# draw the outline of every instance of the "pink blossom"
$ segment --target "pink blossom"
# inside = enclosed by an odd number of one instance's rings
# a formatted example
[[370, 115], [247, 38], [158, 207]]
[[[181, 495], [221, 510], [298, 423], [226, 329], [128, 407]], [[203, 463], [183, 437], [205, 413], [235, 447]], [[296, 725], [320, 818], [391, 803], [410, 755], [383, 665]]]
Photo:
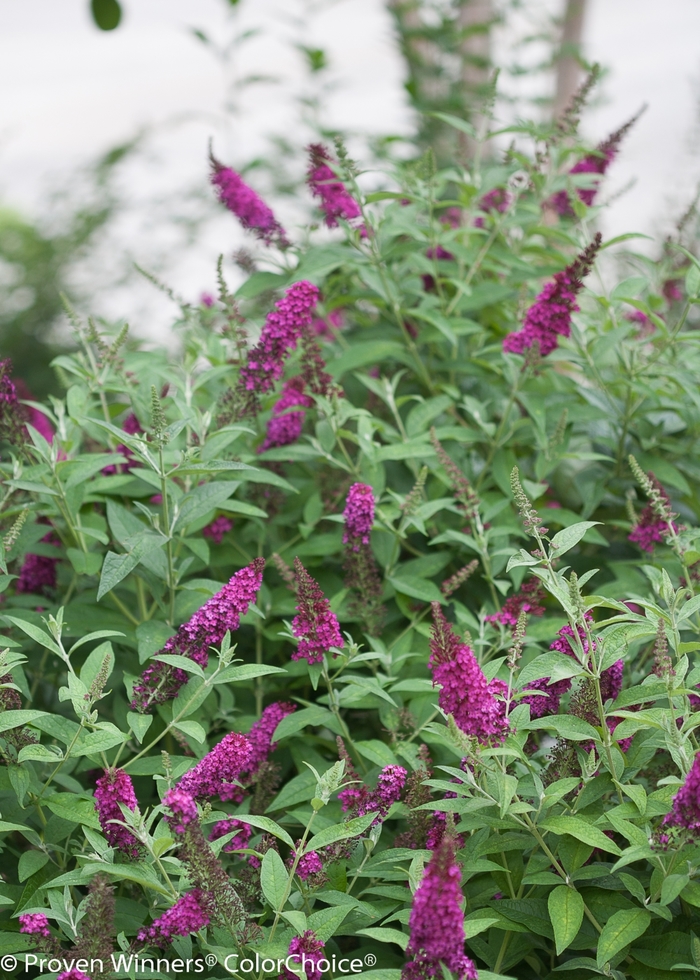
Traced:
[[[292, 939], [288, 948], [288, 957], [295, 957], [292, 961], [294, 965], [303, 967], [302, 977], [306, 976], [306, 980], [324, 980], [324, 974], [318, 967], [319, 960], [324, 959], [323, 952], [325, 944], [317, 938], [315, 933], [311, 930], [306, 930], [301, 937], [296, 936]], [[280, 975], [280, 980], [299, 980], [298, 974], [291, 972], [285, 964]]]
[[313, 319], [312, 326], [314, 333], [321, 338], [328, 340], [332, 340], [335, 332], [341, 330], [344, 325], [344, 315], [341, 307], [333, 310], [324, 318], [317, 317]]
[[671, 810], [664, 819], [664, 824], [682, 827], [690, 831], [693, 836], [700, 836], [700, 753], [697, 753], [692, 766], [686, 777], [684, 784], [673, 798]]
[[[297, 864], [296, 873], [302, 881], [306, 881], [313, 875], [320, 874], [323, 870], [323, 863], [319, 854], [315, 851], [309, 851], [302, 856]], [[297, 853], [293, 851], [291, 856], [293, 861]]]
[[356, 552], [360, 550], [360, 544], [369, 544], [370, 534], [374, 520], [375, 502], [372, 488], [368, 485], [361, 483], [354, 483], [349, 490], [343, 515], [344, 519], [344, 525], [343, 543], [351, 545], [352, 550]]
[[281, 247], [286, 247], [289, 243], [286, 237], [286, 233], [275, 217], [272, 211], [252, 188], [244, 182], [240, 174], [228, 167], [224, 166], [211, 156], [212, 167], [211, 182], [216, 189], [219, 201], [238, 218], [243, 227], [254, 232], [256, 236], [269, 245], [275, 242]]
[[220, 544], [223, 539], [224, 535], [233, 529], [233, 521], [224, 516], [219, 516], [203, 528], [202, 532], [203, 536], [207, 537], [214, 541], [216, 544]]
[[559, 337], [569, 337], [571, 329], [571, 315], [579, 309], [575, 299], [576, 295], [583, 287], [582, 279], [591, 269], [602, 240], [598, 233], [593, 242], [564, 270], [554, 276], [554, 281], [546, 285], [526, 314], [523, 326], [520, 331], [511, 333], [504, 339], [503, 348], [507, 352], [521, 354], [536, 345], [541, 356], [546, 356], [557, 348]]
[[[236, 572], [225, 586], [194, 613], [188, 622], [180, 626], [175, 636], [168, 640], [160, 652], [188, 657], [205, 668], [208, 662], [210, 646], [220, 644], [227, 632], [238, 630], [240, 623], [240, 616], [245, 615], [260, 589], [265, 562], [264, 558], [255, 558], [252, 563]], [[145, 711], [154, 705], [174, 697], [187, 679], [187, 673], [179, 668], [174, 668], [162, 661], [156, 661], [144, 671], [140, 680], [134, 685], [132, 706], [133, 710]]]
[[210, 921], [209, 913], [204, 907], [206, 903], [204, 893], [199, 889], [194, 889], [179, 898], [175, 904], [152, 923], [150, 927], [141, 929], [137, 936], [138, 941], [142, 943], [149, 942], [161, 947], [168, 945], [175, 936], [188, 936], [191, 932], [196, 932], [208, 925]]
[[183, 793], [188, 794], [194, 799], [206, 799], [218, 796], [224, 800], [229, 798], [228, 793], [236, 788], [232, 783], [249, 765], [251, 752], [250, 745], [246, 737], [238, 733], [229, 733], [196, 765], [182, 776], [176, 788]]
[[278, 743], [272, 743], [272, 737], [282, 719], [296, 710], [296, 705], [286, 702], [274, 702], [266, 707], [263, 711], [260, 719], [256, 721], [247, 735], [247, 739], [250, 747], [250, 754], [242, 777], [247, 781], [255, 776], [263, 763], [276, 748]]
[[166, 817], [167, 822], [176, 833], [181, 834], [185, 833], [187, 826], [197, 820], [198, 816], [197, 807], [193, 795], [177, 786], [167, 792], [163, 800], [164, 805], [171, 811], [171, 816]]
[[263, 394], [271, 390], [282, 375], [285, 362], [290, 351], [295, 349], [303, 331], [310, 328], [312, 321], [312, 313], [318, 301], [319, 289], [309, 281], [299, 281], [290, 286], [283, 297], [275, 304], [275, 310], [268, 314], [257, 345], [249, 352], [247, 364], [240, 372], [240, 384], [246, 391]]
[[506, 704], [495, 696], [507, 692], [507, 686], [497, 678], [487, 681], [471, 649], [456, 636], [444, 615], [438, 602], [432, 602], [433, 620], [429, 665], [432, 670], [434, 685], [440, 685], [439, 705], [445, 712], [453, 715], [456, 723], [461, 730], [483, 743], [503, 741], [509, 725], [505, 714]]
[[379, 775], [376, 789], [365, 797], [359, 804], [358, 811], [359, 816], [376, 811], [378, 815], [374, 823], [378, 823], [386, 817], [392, 805], [400, 800], [401, 794], [407, 778], [407, 770], [401, 766], [392, 764], [383, 768]]
[[521, 610], [533, 616], [542, 616], [546, 610], [540, 603], [547, 597], [538, 578], [533, 577], [523, 583], [518, 593], [508, 598], [499, 612], [486, 616], [486, 621], [500, 623], [514, 628], [517, 624]]
[[70, 970], [64, 971], [57, 975], [56, 980], [91, 980], [91, 978], [77, 968], [71, 968]]
[[252, 834], [252, 829], [251, 825], [233, 818], [216, 822], [209, 837], [209, 841], [214, 841], [234, 831], [237, 831], [236, 835], [223, 847], [223, 852], [232, 852], [247, 848]]
[[107, 769], [97, 781], [94, 797], [101, 828], [110, 845], [125, 852], [129, 857], [137, 857], [140, 849], [139, 842], [128, 828], [123, 826], [124, 816], [119, 804], [122, 804], [132, 811], [137, 809], [138, 803], [130, 776], [123, 769]]
[[44, 938], [50, 938], [50, 933], [48, 920], [45, 914], [41, 913], [27, 913], [19, 916], [20, 932], [26, 934], [40, 936]]
[[477, 980], [477, 972], [473, 962], [464, 953], [464, 914], [462, 909], [461, 872], [454, 855], [454, 843], [449, 836], [444, 836], [425, 869], [422, 880], [414, 896], [409, 923], [410, 937], [406, 952], [411, 959], [404, 967], [400, 980], [442, 980], [444, 967], [458, 980]]
[[350, 221], [361, 216], [361, 211], [359, 205], [347, 191], [342, 183], [337, 177], [329, 165], [332, 159], [323, 146], [319, 144], [313, 144], [308, 147], [310, 159], [307, 181], [313, 195], [320, 199], [320, 206], [323, 212], [326, 225], [331, 228], [337, 227], [339, 219]]
[[301, 433], [305, 417], [305, 411], [301, 410], [293, 411], [286, 411], [291, 407], [296, 406], [309, 407], [313, 406], [313, 400], [304, 392], [305, 382], [303, 376], [297, 375], [285, 383], [280, 399], [274, 405], [272, 418], [268, 421], [266, 437], [263, 443], [258, 450], [259, 454], [275, 447], [282, 447], [297, 441]]
[[297, 614], [292, 622], [292, 633], [300, 639], [297, 650], [291, 655], [293, 660], [305, 659], [311, 664], [322, 662], [325, 654], [330, 652], [332, 647], [343, 647], [343, 641], [338, 620], [318, 584], [308, 573], [299, 559], [295, 558], [294, 564], [297, 586], [298, 603], [296, 607]]

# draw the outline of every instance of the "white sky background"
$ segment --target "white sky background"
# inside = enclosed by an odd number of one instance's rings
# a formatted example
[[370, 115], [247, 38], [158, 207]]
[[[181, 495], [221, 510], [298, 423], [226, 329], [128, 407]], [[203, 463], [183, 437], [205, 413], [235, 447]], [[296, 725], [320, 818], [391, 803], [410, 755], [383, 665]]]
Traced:
[[[241, 0], [237, 13], [238, 28], [259, 27], [262, 34], [243, 46], [225, 69], [212, 50], [193, 37], [190, 28], [198, 28], [222, 44], [236, 25], [224, 0], [121, 0], [126, 15], [118, 31], [98, 32], [89, 19], [88, 0], [0, 0], [0, 202], [31, 215], [46, 213], [49, 190], [77, 181], [76, 169], [148, 126], [152, 130], [138, 159], [125, 170], [123, 193], [131, 203], [93, 273], [98, 281], [109, 282], [109, 264], [122, 268], [127, 258], [163, 271], [170, 284], [190, 301], [213, 286], [215, 259], [246, 241], [229, 215], [215, 211], [207, 185], [206, 142], [213, 135], [218, 156], [236, 167], [267, 150], [266, 136], [278, 132], [294, 143], [308, 141], [309, 132], [299, 125], [298, 99], [309, 89], [301, 59], [292, 46], [298, 40], [328, 50], [334, 90], [325, 101], [323, 123], [355, 134], [408, 133], [412, 122], [402, 88], [403, 66], [393, 44], [391, 23], [381, 0]], [[627, 138], [606, 182], [605, 196], [612, 196], [634, 179], [637, 183], [614, 203], [603, 224], [606, 236], [632, 231], [663, 234], [691, 199], [700, 175], [697, 134], [700, 81], [700, 2], [693, 0], [591, 0], [584, 53], [609, 69], [600, 104], [586, 114], [583, 130], [597, 142], [649, 102], [649, 110]], [[165, 338], [172, 307], [145, 286], [130, 284], [95, 297], [95, 310], [109, 316], [128, 316], [138, 334]], [[226, 108], [226, 82], [250, 73], [276, 75], [281, 84], [254, 86], [241, 96], [235, 113]], [[186, 229], [167, 218], [174, 202], [184, 215], [212, 215], [182, 252]], [[539, 10], [556, 9], [561, 0], [523, 0], [528, 21], [536, 23]], [[512, 31], [497, 38], [496, 60], [509, 61]], [[282, 204], [278, 213], [293, 226], [296, 215]], [[356, 153], [362, 141], [350, 144]]]

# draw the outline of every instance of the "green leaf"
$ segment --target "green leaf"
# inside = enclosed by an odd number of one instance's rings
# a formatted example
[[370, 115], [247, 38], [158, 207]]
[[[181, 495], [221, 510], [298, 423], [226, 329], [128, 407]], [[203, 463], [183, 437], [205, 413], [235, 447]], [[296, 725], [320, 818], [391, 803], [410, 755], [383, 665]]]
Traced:
[[342, 923], [353, 907], [352, 905], [344, 905], [331, 908], [323, 908], [309, 916], [308, 923], [309, 928], [314, 931], [318, 939], [324, 942], [328, 942]]
[[603, 929], [598, 941], [597, 960], [598, 967], [602, 968], [625, 947], [645, 933], [651, 921], [651, 915], [648, 911], [639, 909], [619, 910], [610, 917]]
[[177, 519], [175, 525], [175, 530], [181, 530], [212, 510], [216, 509], [233, 494], [240, 485], [240, 482], [221, 481], [208, 483], [196, 487], [186, 495], [181, 502]]
[[377, 813], [370, 813], [353, 819], [342, 824], [329, 827], [321, 831], [308, 842], [305, 849], [307, 851], [317, 850], [332, 843], [358, 836], [364, 832], [375, 821]]
[[551, 815], [539, 825], [541, 829], [559, 835], [569, 835], [584, 843], [610, 853], [617, 855], [621, 854], [619, 847], [600, 829], [586, 822], [583, 818], [570, 815]]
[[383, 943], [395, 943], [404, 951], [408, 944], [409, 938], [406, 934], [394, 929], [383, 927], [372, 927], [358, 930], [358, 935], [363, 935]]
[[69, 757], [90, 756], [99, 754], [116, 745], [121, 744], [129, 737], [117, 730], [107, 731], [100, 730], [88, 733], [83, 733], [69, 753]]
[[95, 680], [102, 669], [103, 664], [107, 659], [107, 671], [104, 676], [105, 684], [114, 669], [115, 657], [111, 642], [106, 641], [95, 648], [88, 656], [80, 671], [80, 680], [89, 688]]
[[325, 726], [334, 716], [330, 710], [319, 705], [296, 711], [285, 716], [278, 725], [273, 735], [273, 741], [278, 741], [298, 732], [309, 726]]
[[412, 576], [401, 576], [397, 574], [388, 578], [388, 580], [397, 591], [410, 597], [421, 600], [425, 602], [431, 602], [436, 601], [442, 604], [446, 601], [444, 596], [436, 585], [432, 581]]
[[102, 567], [103, 555], [95, 552], [84, 552], [78, 549], [72, 548], [67, 548], [66, 553], [75, 572], [80, 575], [97, 575]]
[[31, 850], [21, 853], [18, 864], [18, 879], [21, 883], [26, 880], [37, 871], [41, 869], [49, 860], [49, 855], [42, 851]]
[[242, 822], [265, 831], [283, 841], [291, 847], [289, 848], [294, 848], [294, 843], [290, 835], [273, 820], [265, 816], [248, 814], [237, 814], [236, 818]]
[[577, 523], [563, 529], [555, 534], [551, 541], [551, 553], [553, 557], [559, 558], [578, 543], [589, 529], [601, 523], [594, 521], [586, 521]]
[[396, 763], [396, 758], [390, 748], [383, 742], [377, 739], [363, 741], [358, 741], [353, 744], [360, 754], [375, 764], [384, 767]]
[[0, 732], [2, 732], [29, 724], [40, 718], [47, 717], [49, 713], [37, 710], [28, 709], [8, 710], [0, 713]]
[[97, 597], [98, 601], [121, 581], [139, 564], [141, 555], [136, 551], [119, 554], [108, 551], [104, 559]]
[[60, 793], [48, 798], [45, 803], [49, 810], [58, 816], [75, 824], [83, 824], [97, 830], [101, 829], [93, 800], [87, 800], [70, 793]]
[[60, 649], [52, 637], [47, 633], [32, 623], [13, 616], [6, 615], [3, 618], [12, 624], [16, 626], [33, 639], [40, 645], [59, 655], [60, 655]]
[[140, 745], [146, 733], [150, 727], [153, 721], [153, 716], [129, 711], [127, 714], [127, 720], [129, 727], [136, 737]]
[[116, 29], [119, 25], [122, 14], [120, 5], [118, 0], [91, 0], [91, 10], [93, 19], [96, 25], [103, 31], [110, 31]]
[[201, 744], [205, 742], [207, 733], [203, 727], [198, 722], [191, 720], [187, 721], [179, 721], [174, 727], [188, 736], [194, 739]]
[[263, 894], [273, 910], [281, 911], [289, 883], [289, 874], [279, 854], [273, 849], [269, 849], [263, 857], [260, 880]]
[[533, 720], [519, 725], [521, 730], [553, 729], [559, 735], [564, 738], [575, 741], [593, 740], [598, 742], [599, 738], [596, 729], [584, 720], [572, 715], [556, 715]]
[[395, 341], [376, 340], [367, 342], [357, 343], [335, 360], [331, 360], [327, 365], [328, 370], [334, 379], [339, 379], [346, 373], [357, 369], [368, 364], [374, 365], [379, 364], [393, 357], [400, 360], [404, 354], [404, 347]]
[[577, 935], [582, 923], [584, 912], [584, 902], [580, 894], [573, 888], [563, 885], [554, 888], [550, 893], [548, 899], [548, 908], [554, 931], [557, 955], [561, 954], [571, 943]]

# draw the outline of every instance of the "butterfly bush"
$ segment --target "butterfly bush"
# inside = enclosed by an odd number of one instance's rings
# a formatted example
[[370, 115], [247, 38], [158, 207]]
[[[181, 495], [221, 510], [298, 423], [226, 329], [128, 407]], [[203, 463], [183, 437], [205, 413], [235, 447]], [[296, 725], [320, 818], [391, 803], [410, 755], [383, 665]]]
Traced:
[[[214, 162], [212, 189], [250, 234], [251, 254], [218, 265], [218, 293], [180, 310], [166, 350], [142, 342], [83, 309], [69, 312], [76, 347], [57, 358], [57, 393], [41, 412], [7, 359], [0, 366], [0, 758], [3, 950], [32, 976], [40, 957], [55, 957], [53, 975], [103, 977], [144, 971], [112, 965], [111, 956], [191, 961], [206, 976], [246, 975], [246, 960], [265, 978], [365, 975], [371, 980], [496, 977], [685, 977], [700, 968], [699, 756], [700, 626], [699, 308], [698, 227], [691, 208], [669, 241], [636, 255], [634, 237], [613, 243], [596, 232], [596, 183], [625, 142], [582, 145], [567, 126], [515, 127], [513, 149], [435, 165], [429, 155], [379, 163], [313, 144], [308, 179], [296, 188], [300, 216], [318, 204], [324, 219], [283, 231], [269, 205], [234, 170]], [[367, 169], [374, 169], [371, 195], [363, 197]]]

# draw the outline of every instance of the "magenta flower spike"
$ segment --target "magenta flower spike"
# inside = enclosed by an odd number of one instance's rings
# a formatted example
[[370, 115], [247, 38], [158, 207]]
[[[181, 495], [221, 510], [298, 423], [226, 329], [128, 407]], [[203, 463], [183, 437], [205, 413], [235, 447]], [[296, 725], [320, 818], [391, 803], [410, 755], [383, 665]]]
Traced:
[[130, 776], [123, 769], [106, 769], [104, 775], [97, 780], [94, 797], [101, 828], [110, 845], [124, 852], [130, 857], [137, 857], [140, 849], [139, 842], [128, 828], [123, 826], [124, 816], [119, 804], [122, 804], [134, 812], [137, 808], [138, 803]]
[[343, 515], [345, 524], [343, 538], [343, 543], [351, 546], [352, 550], [356, 552], [360, 550], [360, 544], [369, 544], [370, 538], [370, 532], [374, 521], [375, 503], [373, 491], [370, 486], [360, 483], [354, 483], [349, 490]]
[[211, 155], [212, 172], [210, 181], [216, 190], [219, 201], [238, 218], [243, 228], [252, 232], [267, 245], [276, 244], [282, 248], [287, 247], [289, 243], [285, 231], [275, 217], [271, 209], [234, 169], [224, 166]]
[[27, 913], [19, 916], [20, 932], [26, 934], [46, 938], [50, 937], [50, 933], [48, 920], [45, 914], [41, 913]]
[[440, 685], [439, 705], [446, 712], [452, 714], [458, 727], [467, 734], [483, 743], [502, 741], [508, 730], [509, 724], [505, 714], [505, 704], [494, 695], [506, 693], [508, 687], [497, 678], [487, 681], [470, 647], [460, 641], [447, 621], [438, 602], [432, 602], [433, 621], [429, 665], [432, 670], [434, 685]]
[[137, 940], [142, 943], [149, 942], [161, 947], [168, 945], [174, 937], [183, 937], [198, 931], [208, 925], [210, 921], [210, 917], [205, 907], [206, 903], [204, 893], [199, 889], [194, 889], [179, 898], [175, 904], [152, 923], [150, 927], [141, 929], [137, 935]]
[[322, 662], [325, 653], [329, 653], [332, 647], [343, 647], [343, 641], [338, 620], [331, 610], [329, 602], [316, 582], [305, 569], [297, 556], [294, 561], [298, 602], [296, 608], [297, 614], [292, 622], [292, 633], [301, 640], [297, 649], [292, 655], [293, 660], [305, 659], [311, 664]]
[[570, 337], [572, 314], [579, 310], [575, 295], [583, 288], [582, 280], [590, 271], [601, 243], [601, 235], [597, 234], [593, 242], [565, 269], [554, 276], [554, 281], [547, 284], [527, 312], [521, 330], [507, 335], [503, 342], [505, 352], [521, 354], [537, 345], [541, 356], [546, 356], [558, 347], [559, 337]]
[[[669, 521], [662, 519], [655, 511], [651, 503], [644, 507], [639, 516], [637, 523], [633, 528], [628, 536], [628, 540], [636, 544], [644, 551], [653, 552], [655, 545], [664, 542], [669, 533]], [[669, 495], [651, 471], [648, 475], [670, 512], [670, 500]], [[674, 522], [670, 522], [673, 528], [677, 533], [678, 527]]]
[[282, 719], [296, 710], [296, 705], [285, 702], [274, 702], [266, 707], [263, 711], [260, 719], [255, 722], [247, 736], [248, 743], [250, 747], [250, 755], [243, 774], [246, 781], [253, 778], [258, 772], [261, 766], [278, 745], [272, 742], [272, 737], [277, 727]]
[[[260, 589], [265, 562], [264, 558], [256, 558], [247, 566], [236, 572], [225, 586], [194, 613], [188, 622], [180, 626], [176, 634], [168, 640], [160, 652], [188, 657], [204, 668], [208, 663], [210, 645], [219, 645], [228, 631], [234, 631], [239, 628], [241, 615], [245, 615]], [[133, 689], [132, 710], [147, 711], [157, 704], [175, 697], [187, 679], [187, 672], [157, 660], [146, 669]]]
[[338, 219], [350, 221], [361, 216], [361, 211], [358, 204], [335, 174], [329, 165], [333, 160], [326, 150], [321, 144], [313, 144], [308, 147], [310, 158], [307, 181], [313, 195], [319, 199], [325, 223], [330, 228], [338, 227]]
[[685, 782], [673, 799], [672, 804], [672, 809], [664, 819], [664, 824], [685, 828], [694, 836], [700, 836], [700, 752], [695, 758], [692, 766], [686, 777]]
[[282, 376], [284, 365], [290, 351], [295, 349], [304, 331], [311, 329], [314, 310], [319, 298], [319, 289], [310, 282], [302, 280], [291, 285], [283, 296], [275, 305], [275, 309], [268, 314], [257, 345], [250, 350], [246, 366], [241, 370], [240, 383], [245, 390], [260, 395], [269, 392]]
[[[265, 440], [257, 451], [261, 453], [272, 448], [285, 446], [296, 442], [301, 434], [306, 413], [303, 409], [313, 406], [313, 401], [311, 397], [304, 393], [305, 381], [301, 375], [297, 375], [286, 382], [282, 390], [281, 396], [274, 406], [272, 418], [268, 422]], [[299, 410], [293, 411], [287, 410], [299, 405]]]
[[[288, 948], [288, 958], [292, 958], [291, 962], [295, 965], [303, 968], [302, 977], [306, 977], [306, 980], [324, 980], [324, 974], [318, 967], [319, 962], [324, 959], [323, 952], [325, 945], [312, 930], [306, 930], [301, 937], [296, 936], [292, 939]], [[285, 965], [280, 976], [280, 980], [299, 980], [298, 974], [294, 973]]]
[[246, 737], [238, 733], [229, 733], [195, 766], [183, 775], [175, 788], [181, 792], [189, 795], [194, 799], [208, 799], [217, 796], [224, 800], [230, 798], [229, 793], [238, 789], [232, 782], [249, 766], [251, 753], [250, 745]]
[[464, 914], [462, 910], [461, 873], [454, 856], [454, 841], [446, 834], [433, 853], [414, 897], [409, 923], [410, 937], [406, 952], [411, 959], [403, 968], [401, 980], [443, 980], [443, 965], [458, 980], [477, 980], [477, 972], [474, 964], [466, 955], [464, 949]]

